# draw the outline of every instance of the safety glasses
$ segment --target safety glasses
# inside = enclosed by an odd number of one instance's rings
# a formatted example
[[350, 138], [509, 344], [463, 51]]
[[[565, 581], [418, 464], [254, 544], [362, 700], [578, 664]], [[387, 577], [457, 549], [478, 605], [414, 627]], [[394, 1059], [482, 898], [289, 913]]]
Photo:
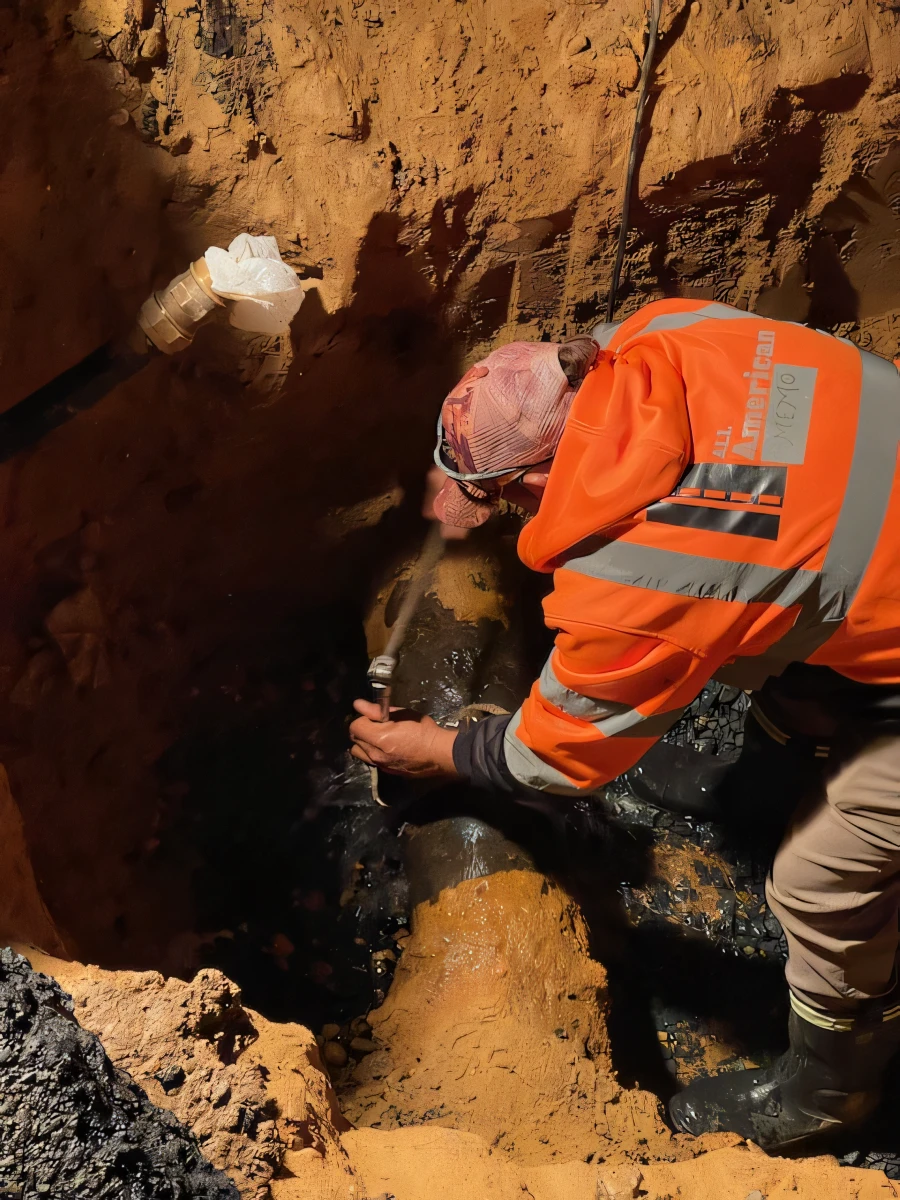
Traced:
[[434, 462], [447, 476], [458, 484], [463, 492], [473, 500], [484, 500], [484, 497], [473, 496], [464, 485], [469, 482], [479, 484], [486, 481], [491, 483], [492, 487], [481, 489], [491, 493], [498, 492], [505, 486], [519, 479], [534, 468], [535, 464], [484, 472], [462, 473], [456, 470], [446, 442], [441, 413], [437, 421], [437, 439], [434, 455]]
[[525, 467], [509, 472], [503, 476], [485, 481], [489, 486], [483, 488], [479, 483], [479, 488], [483, 494], [479, 495], [475, 494], [473, 485], [464, 480], [455, 480], [457, 487], [470, 499], [479, 503], [488, 503], [492, 500], [500, 498], [504, 488], [521, 479], [531, 468]]

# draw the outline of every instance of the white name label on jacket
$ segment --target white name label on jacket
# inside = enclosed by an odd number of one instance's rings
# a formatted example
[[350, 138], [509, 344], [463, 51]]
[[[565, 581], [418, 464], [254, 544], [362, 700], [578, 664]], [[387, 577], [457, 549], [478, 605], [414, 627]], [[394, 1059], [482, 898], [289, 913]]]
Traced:
[[789, 465], [800, 465], [804, 462], [814, 394], [818, 371], [814, 368], [775, 364], [772, 370], [772, 378], [761, 457], [761, 461]]

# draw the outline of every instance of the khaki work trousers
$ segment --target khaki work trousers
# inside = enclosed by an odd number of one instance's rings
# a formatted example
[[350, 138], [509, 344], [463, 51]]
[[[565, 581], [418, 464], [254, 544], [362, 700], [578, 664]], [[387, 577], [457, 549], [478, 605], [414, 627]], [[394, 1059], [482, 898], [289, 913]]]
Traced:
[[900, 934], [900, 736], [874, 736], [842, 746], [839, 738], [824, 770], [815, 773], [819, 780], [799, 805], [774, 861], [766, 892], [769, 905], [787, 935], [789, 954], [786, 975], [791, 990], [814, 1009], [835, 1014], [852, 1013], [864, 1001], [883, 996], [892, 989]]

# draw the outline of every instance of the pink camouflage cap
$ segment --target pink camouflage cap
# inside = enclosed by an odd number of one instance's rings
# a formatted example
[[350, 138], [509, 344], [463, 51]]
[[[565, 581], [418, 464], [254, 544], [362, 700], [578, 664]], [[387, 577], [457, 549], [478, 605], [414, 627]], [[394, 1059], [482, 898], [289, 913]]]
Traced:
[[449, 477], [434, 501], [435, 515], [445, 524], [466, 528], [482, 525], [491, 515], [488, 492], [490, 481], [543, 462], [554, 455], [575, 394], [558, 360], [559, 344], [514, 342], [495, 350], [468, 371], [444, 401], [439, 419], [435, 462]]

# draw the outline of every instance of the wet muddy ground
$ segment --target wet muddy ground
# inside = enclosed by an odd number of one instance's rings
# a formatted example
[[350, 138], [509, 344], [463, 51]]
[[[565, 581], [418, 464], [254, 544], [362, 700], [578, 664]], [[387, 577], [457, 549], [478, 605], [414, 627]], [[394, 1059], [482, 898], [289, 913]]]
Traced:
[[[281, 630], [267, 670], [241, 682], [240, 710], [214, 731], [200, 730], [169, 753], [160, 768], [170, 791], [192, 797], [164, 836], [197, 857], [198, 961], [221, 969], [242, 986], [245, 1002], [270, 1018], [298, 1020], [325, 1034], [326, 1054], [338, 1090], [360, 1058], [371, 1051], [365, 1014], [382, 1003], [403, 947], [413, 903], [404, 863], [410, 832], [438, 817], [467, 813], [500, 828], [579, 899], [589, 923], [596, 955], [609, 971], [612, 1005], [610, 1029], [615, 1066], [623, 1083], [648, 1087], [664, 1098], [696, 1074], [766, 1063], [785, 1047], [784, 937], [763, 898], [766, 872], [788, 814], [759, 808], [726, 824], [673, 814], [647, 802], [648, 782], [632, 775], [569, 810], [565, 821], [491, 802], [462, 789], [382, 780], [390, 809], [373, 804], [367, 772], [346, 756], [346, 725], [352, 699], [363, 690], [366, 653], [350, 614], [323, 613], [313, 640], [298, 630]], [[403, 652], [400, 700], [450, 722], [461, 707], [479, 701], [514, 708], [547, 651], [547, 637], [537, 620], [505, 628], [500, 622], [458, 623], [431, 597], [424, 603]], [[739, 754], [747, 698], [718, 688], [703, 695], [688, 719], [668, 736], [668, 746], [691, 756], [698, 788]], [[892, 1178], [900, 1178], [900, 1155], [886, 1149], [897, 1144], [900, 1088], [875, 1125], [846, 1150], [847, 1163], [885, 1168]]]

